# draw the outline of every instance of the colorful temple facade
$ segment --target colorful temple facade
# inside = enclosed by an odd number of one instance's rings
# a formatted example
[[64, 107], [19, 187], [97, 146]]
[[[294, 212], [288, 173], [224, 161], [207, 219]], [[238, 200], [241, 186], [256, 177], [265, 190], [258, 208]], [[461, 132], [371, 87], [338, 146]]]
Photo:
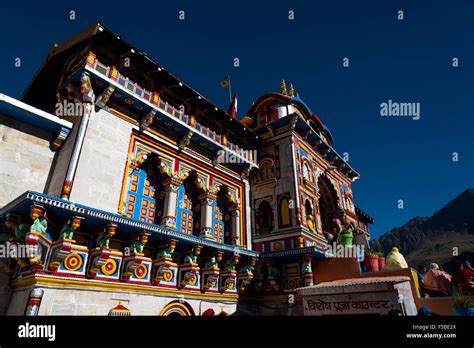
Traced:
[[3, 246], [20, 251], [23, 246], [27, 253], [6, 258], [2, 262], [0, 313], [12, 315], [229, 315], [240, 309], [255, 314], [303, 314], [303, 302], [296, 289], [340, 278], [360, 276], [359, 254], [348, 258], [331, 258], [335, 245], [368, 248], [370, 216], [355, 206], [352, 184], [360, 175], [333, 149], [334, 138], [319, 117], [283, 81], [281, 92], [269, 93], [259, 97], [241, 120], [236, 120], [141, 51], [98, 23], [65, 43], [52, 46], [47, 58], [19, 101], [0, 93], [0, 160], [3, 169], [0, 174], [0, 237]]

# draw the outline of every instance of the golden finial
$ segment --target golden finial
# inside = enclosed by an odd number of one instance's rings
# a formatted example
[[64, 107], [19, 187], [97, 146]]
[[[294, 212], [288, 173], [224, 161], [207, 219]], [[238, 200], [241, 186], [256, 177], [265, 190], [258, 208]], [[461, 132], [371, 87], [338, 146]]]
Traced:
[[290, 96], [293, 97], [294, 97], [294, 88], [291, 82], [290, 85]]
[[300, 93], [296, 92], [296, 97], [299, 98], [300, 98], [299, 94]]
[[281, 94], [286, 95], [287, 95], [287, 92], [286, 83], [284, 79], [282, 79], [281, 86], [282, 90]]

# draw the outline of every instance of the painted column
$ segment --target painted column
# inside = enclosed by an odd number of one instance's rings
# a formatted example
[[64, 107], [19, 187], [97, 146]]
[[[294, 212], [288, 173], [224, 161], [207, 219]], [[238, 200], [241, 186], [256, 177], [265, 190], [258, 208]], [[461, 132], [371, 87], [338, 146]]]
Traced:
[[[75, 100], [76, 104], [82, 105], [83, 109], [83, 112], [78, 132], [72, 152], [61, 194], [61, 198], [68, 200], [70, 196], [74, 178], [78, 163], [80, 154], [82, 148], [89, 119], [94, 110], [94, 103], [95, 97], [90, 78], [88, 73], [84, 72], [81, 75], [81, 87], [80, 92], [82, 95], [82, 103], [79, 103], [79, 101]], [[75, 86], [69, 86], [70, 90], [75, 90]]]
[[201, 202], [201, 222], [200, 237], [205, 238], [213, 238], [213, 218], [212, 220], [213, 214], [213, 204], [216, 200], [216, 196], [209, 192], [204, 192], [198, 197]]
[[40, 288], [35, 288], [30, 291], [30, 294], [28, 300], [27, 307], [25, 312], [25, 316], [37, 316], [39, 312], [41, 302], [44, 292], [44, 290]]
[[236, 204], [230, 207], [229, 206], [229, 211], [231, 211], [232, 220], [231, 225], [231, 237], [232, 245], [240, 245], [240, 234], [241, 230], [240, 221], [240, 205]]
[[174, 177], [172, 177], [165, 180], [163, 184], [165, 191], [164, 203], [163, 208], [163, 216], [161, 221], [161, 225], [174, 229], [176, 229], [176, 210], [178, 198], [178, 189], [183, 183], [181, 179]]

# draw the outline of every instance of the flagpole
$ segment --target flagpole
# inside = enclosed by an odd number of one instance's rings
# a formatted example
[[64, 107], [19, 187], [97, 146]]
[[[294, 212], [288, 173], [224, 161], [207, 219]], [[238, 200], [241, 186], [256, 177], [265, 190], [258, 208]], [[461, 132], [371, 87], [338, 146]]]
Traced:
[[231, 87], [230, 75], [228, 75], [228, 79], [229, 89], [228, 87], [229, 91], [229, 100], [230, 104], [232, 102]]

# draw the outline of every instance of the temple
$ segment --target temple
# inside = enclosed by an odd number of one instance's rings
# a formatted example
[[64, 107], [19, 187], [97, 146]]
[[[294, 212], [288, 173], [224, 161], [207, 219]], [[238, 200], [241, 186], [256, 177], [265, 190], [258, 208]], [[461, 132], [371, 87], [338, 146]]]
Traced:
[[[0, 225], [2, 245], [17, 254], [4, 259], [1, 280], [0, 313], [11, 315], [228, 315], [240, 310], [252, 314], [302, 314], [316, 307], [304, 295], [341, 287], [327, 285], [335, 281], [356, 293], [364, 282], [388, 287], [397, 294], [408, 291], [414, 280], [410, 271], [373, 280], [374, 274], [361, 267], [360, 258], [368, 247], [372, 218], [355, 205], [352, 183], [360, 176], [335, 149], [333, 135], [323, 122], [284, 80], [280, 90], [259, 97], [240, 121], [235, 119], [137, 48], [128, 43], [99, 23], [60, 45], [52, 46], [45, 61], [19, 101], [0, 93], [0, 186]], [[374, 313], [382, 314], [402, 304], [379, 299]], [[338, 246], [357, 251], [351, 256], [335, 257]], [[417, 310], [405, 304], [407, 314]]]

